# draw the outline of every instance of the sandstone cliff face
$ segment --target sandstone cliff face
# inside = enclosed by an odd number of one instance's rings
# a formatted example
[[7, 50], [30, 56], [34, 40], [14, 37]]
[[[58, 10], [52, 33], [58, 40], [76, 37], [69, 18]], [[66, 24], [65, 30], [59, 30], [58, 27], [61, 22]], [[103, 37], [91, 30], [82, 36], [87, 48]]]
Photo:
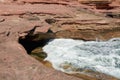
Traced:
[[[3, 80], [81, 80], [85, 79], [82, 76], [79, 78], [73, 76], [69, 76], [65, 74], [55, 70], [47, 68], [45, 66], [29, 56], [22, 46], [18, 43], [19, 38], [22, 39], [27, 39], [27, 41], [32, 41], [34, 42], [44, 40], [51, 38], [70, 38], [88, 40], [94, 40], [98, 39], [105, 40], [116, 37], [120, 37], [120, 1], [118, 0], [111, 2], [107, 2], [110, 4], [105, 7], [109, 7], [109, 9], [107, 8], [101, 8], [97, 9], [97, 5], [95, 2], [91, 4], [91, 1], [87, 0], [90, 4], [83, 4], [82, 5], [81, 0], [50, 0], [0, 0], [0, 50], [1, 48], [0, 55], [1, 53], [0, 60], [0, 71], [0, 79]], [[104, 74], [104, 79], [107, 80], [118, 80], [115, 78], [109, 77], [105, 75]], [[95, 77], [90, 78], [92, 77], [86, 79], [90, 80], [94, 78], [94, 80], [99, 80]], [[102, 2], [101, 0], [102, 4], [105, 0]], [[102, 79], [103, 77], [99, 78]]]

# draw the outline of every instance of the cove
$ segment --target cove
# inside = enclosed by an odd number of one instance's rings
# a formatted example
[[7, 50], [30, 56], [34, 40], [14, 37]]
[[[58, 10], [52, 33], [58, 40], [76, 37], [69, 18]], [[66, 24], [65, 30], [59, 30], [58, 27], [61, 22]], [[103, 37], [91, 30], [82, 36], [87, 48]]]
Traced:
[[59, 70], [66, 73], [84, 73], [85, 70], [90, 70], [103, 73], [116, 77], [120, 79], [120, 38], [114, 38], [107, 41], [85, 41], [81, 40], [65, 39], [55, 39], [51, 40], [43, 47], [43, 51], [47, 53], [47, 57], [43, 60], [51, 62], [54, 69]]

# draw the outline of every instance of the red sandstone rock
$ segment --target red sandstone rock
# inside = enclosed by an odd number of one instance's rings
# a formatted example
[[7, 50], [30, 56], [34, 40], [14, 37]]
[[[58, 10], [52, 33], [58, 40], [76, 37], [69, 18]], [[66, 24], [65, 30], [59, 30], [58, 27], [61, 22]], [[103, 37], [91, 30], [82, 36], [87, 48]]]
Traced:
[[24, 5], [9, 4], [11, 5], [8, 4], [4, 5], [5, 4], [1, 4], [0, 7], [1, 11], [0, 9], [0, 15], [19, 15], [24, 14], [28, 12], [36, 14], [42, 14], [40, 13], [45, 14], [54, 14], [52, 15], [57, 14], [68, 14], [69, 15], [74, 13], [69, 9], [71, 8], [64, 7], [66, 6], [58, 5], [52, 5], [52, 4], [48, 6], [49, 5], [43, 4], [45, 5], [41, 4], [31, 5], [32, 4]]
[[113, 1], [111, 0], [78, 0], [79, 2], [84, 4], [95, 5], [96, 7], [96, 9], [108, 9], [112, 8], [108, 5]]
[[18, 2], [31, 3], [33, 4], [38, 3], [47, 4], [45, 3], [52, 4], [61, 4], [62, 5], [73, 4], [77, 2], [77, 0], [58, 0], [60, 1], [56, 0], [18, 0]]
[[0, 3], [12, 3], [14, 1], [12, 0], [0, 0]]
[[1, 55], [0, 58], [0, 79], [3, 80], [31, 80], [29, 79], [34, 80], [67, 80], [65, 79], [73, 80], [73, 79], [77, 80], [81, 80], [81, 79], [70, 76], [68, 76], [58, 71], [56, 71], [52, 69], [48, 68], [44, 66], [40, 63], [31, 57], [27, 55], [25, 50], [24, 49], [21, 45], [14, 41], [10, 41], [8, 42], [4, 42], [0, 44], [0, 50], [1, 48], [0, 55]]
[[[34, 29], [35, 26], [38, 26], [34, 31], [32, 35], [41, 33], [46, 37], [42, 37], [44, 38], [49, 37], [48, 33], [50, 33], [54, 34], [56, 38], [69, 38], [80, 39], [91, 40], [100, 39], [105, 40], [116, 37], [120, 37], [120, 20], [115, 18], [108, 18], [104, 16], [107, 12], [112, 12], [112, 13], [116, 11], [115, 15], [119, 14], [120, 8], [118, 4], [117, 5], [115, 9], [114, 8], [110, 10], [98, 10], [88, 5], [83, 5], [78, 3], [77, 0], [58, 0], [60, 1], [54, 0], [18, 0], [14, 2], [15, 1], [9, 0], [1, 0], [0, 3], [0, 55], [0, 79], [3, 80], [83, 80], [80, 76], [80, 78], [73, 77], [52, 69], [50, 69], [46, 67], [28, 55], [27, 54], [25, 50], [18, 42], [19, 37], [26, 37], [24, 36], [30, 34], [30, 31]], [[46, 19], [55, 19], [54, 23], [50, 24], [46, 22]], [[105, 75], [104, 80], [117, 80], [116, 78], [112, 78]], [[25, 4], [18, 4], [18, 2], [25, 2]], [[113, 3], [110, 5], [113, 6]], [[37, 39], [35, 40], [39, 40], [41, 39]], [[94, 77], [95, 79], [96, 80], [96, 77]], [[51, 30], [51, 32], [48, 31]]]

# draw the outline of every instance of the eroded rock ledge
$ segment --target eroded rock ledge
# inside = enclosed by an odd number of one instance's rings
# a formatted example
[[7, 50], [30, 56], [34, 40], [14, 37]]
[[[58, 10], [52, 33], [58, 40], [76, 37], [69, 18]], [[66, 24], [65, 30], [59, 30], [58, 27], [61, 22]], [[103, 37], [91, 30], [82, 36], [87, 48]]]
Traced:
[[[86, 4], [82, 4], [76, 0], [62, 0], [58, 1], [54, 0], [0, 0], [0, 50], [1, 48], [0, 55], [1, 53], [0, 60], [0, 71], [0, 79], [5, 80], [84, 80], [83, 76], [79, 77], [69, 76], [65, 74], [47, 67], [40, 63], [36, 60], [29, 56], [23, 47], [18, 43], [20, 38], [20, 40], [22, 40], [26, 39], [26, 43], [30, 44], [35, 43], [40, 44], [46, 40], [53, 38], [70, 38], [77, 39], [90, 40], [94, 40], [98, 39], [105, 40], [116, 37], [120, 37], [120, 5], [119, 7], [120, 2], [117, 0], [113, 0], [109, 5], [109, 6], [113, 7], [108, 10], [107, 8], [103, 9], [98, 9], [94, 6], [96, 5]], [[105, 80], [118, 80], [115, 78], [104, 75], [103, 74]], [[89, 76], [87, 80], [98, 80], [98, 78], [89, 78]], [[34, 48], [40, 45], [35, 45], [30, 51]]]

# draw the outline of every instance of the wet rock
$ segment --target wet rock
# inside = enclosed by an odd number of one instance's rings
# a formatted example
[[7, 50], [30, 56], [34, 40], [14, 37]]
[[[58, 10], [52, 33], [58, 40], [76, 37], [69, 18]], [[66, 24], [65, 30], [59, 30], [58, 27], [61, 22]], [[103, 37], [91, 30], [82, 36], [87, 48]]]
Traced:
[[39, 61], [47, 67], [52, 68], [53, 68], [51, 63], [47, 61], [43, 60], [47, 57], [47, 55], [44, 51], [43, 53], [42, 47], [38, 47], [34, 49], [33, 49], [30, 54], [30, 55]]
[[33, 50], [32, 51], [30, 54], [31, 55], [36, 56], [43, 60], [47, 57], [47, 55], [44, 51], [43, 53], [42, 47], [39, 47]]

